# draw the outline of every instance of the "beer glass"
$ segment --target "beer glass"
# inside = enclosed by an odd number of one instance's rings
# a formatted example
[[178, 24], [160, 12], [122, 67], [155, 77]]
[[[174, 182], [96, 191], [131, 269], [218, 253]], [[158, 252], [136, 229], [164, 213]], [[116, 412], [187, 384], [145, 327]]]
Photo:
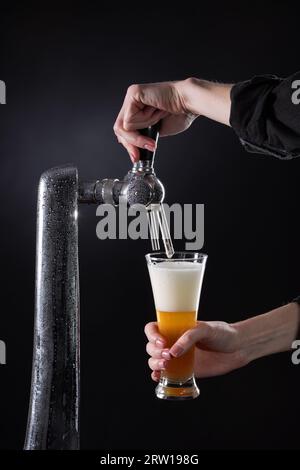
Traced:
[[[170, 348], [184, 332], [196, 326], [197, 322], [197, 314], [207, 255], [196, 252], [176, 252], [170, 260], [164, 253], [147, 254], [146, 257], [153, 293], [159, 332], [167, 341], [166, 347]], [[196, 398], [200, 392], [196, 384], [194, 376], [194, 346], [189, 351], [177, 358], [168, 360], [166, 370], [161, 371], [160, 380], [156, 388], [156, 396], [161, 399], [172, 400], [183, 400]]]

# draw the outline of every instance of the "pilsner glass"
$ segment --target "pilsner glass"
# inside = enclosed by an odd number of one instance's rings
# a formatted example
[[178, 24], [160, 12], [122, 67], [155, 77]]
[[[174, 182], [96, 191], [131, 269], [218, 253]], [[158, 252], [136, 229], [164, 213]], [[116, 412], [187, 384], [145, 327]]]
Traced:
[[[170, 348], [184, 332], [196, 326], [197, 322], [197, 314], [207, 255], [196, 252], [175, 252], [174, 256], [169, 260], [164, 253], [147, 254], [146, 258], [148, 266], [156, 310], [159, 331], [167, 342], [166, 348]], [[196, 398], [200, 392], [196, 384], [194, 376], [194, 346], [181, 357], [169, 359], [167, 368], [161, 372], [160, 380], [156, 388], [156, 396], [161, 399], [174, 400], [180, 400]]]

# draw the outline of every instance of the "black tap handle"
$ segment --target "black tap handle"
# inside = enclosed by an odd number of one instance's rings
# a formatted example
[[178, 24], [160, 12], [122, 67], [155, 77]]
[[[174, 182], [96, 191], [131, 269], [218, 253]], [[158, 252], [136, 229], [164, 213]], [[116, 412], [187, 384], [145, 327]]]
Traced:
[[[147, 127], [149, 128], [141, 129], [139, 132], [143, 135], [149, 137], [156, 141], [158, 140], [160, 127], [160, 122], [158, 122], [158, 123], [152, 126]], [[152, 161], [154, 157], [154, 153], [146, 149], [140, 149], [140, 160], [143, 161]]]

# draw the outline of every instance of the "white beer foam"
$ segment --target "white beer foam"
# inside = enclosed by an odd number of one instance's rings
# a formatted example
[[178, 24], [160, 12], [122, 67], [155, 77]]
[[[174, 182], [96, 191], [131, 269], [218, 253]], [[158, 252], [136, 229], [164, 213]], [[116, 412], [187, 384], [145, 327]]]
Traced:
[[181, 311], [196, 311], [198, 307], [203, 277], [203, 270], [204, 266], [202, 264], [185, 261], [170, 262], [166, 261], [155, 264], [148, 265], [149, 272], [153, 291], [156, 310], [172, 312]]

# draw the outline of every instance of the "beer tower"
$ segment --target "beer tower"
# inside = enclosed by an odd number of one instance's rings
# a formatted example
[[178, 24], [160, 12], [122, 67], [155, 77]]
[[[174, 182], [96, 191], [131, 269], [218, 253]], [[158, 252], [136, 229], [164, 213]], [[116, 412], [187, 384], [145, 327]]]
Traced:
[[[35, 302], [35, 316], [32, 378], [27, 430], [24, 449], [29, 450], [52, 449], [79, 449], [80, 369], [80, 337], [78, 243], [78, 204], [83, 203], [109, 204], [118, 205], [120, 196], [129, 205], [137, 203], [142, 204], [149, 208], [151, 225], [150, 230], [153, 246], [158, 249], [157, 223], [163, 226], [156, 209], [164, 199], [164, 187], [156, 176], [153, 168], [154, 154], [142, 148], [140, 161], [134, 165], [122, 181], [115, 179], [107, 179], [84, 182], [79, 181], [77, 169], [71, 164], [50, 169], [43, 173], [40, 179], [38, 194], [37, 219]], [[141, 131], [157, 141], [159, 134], [157, 125]]]

